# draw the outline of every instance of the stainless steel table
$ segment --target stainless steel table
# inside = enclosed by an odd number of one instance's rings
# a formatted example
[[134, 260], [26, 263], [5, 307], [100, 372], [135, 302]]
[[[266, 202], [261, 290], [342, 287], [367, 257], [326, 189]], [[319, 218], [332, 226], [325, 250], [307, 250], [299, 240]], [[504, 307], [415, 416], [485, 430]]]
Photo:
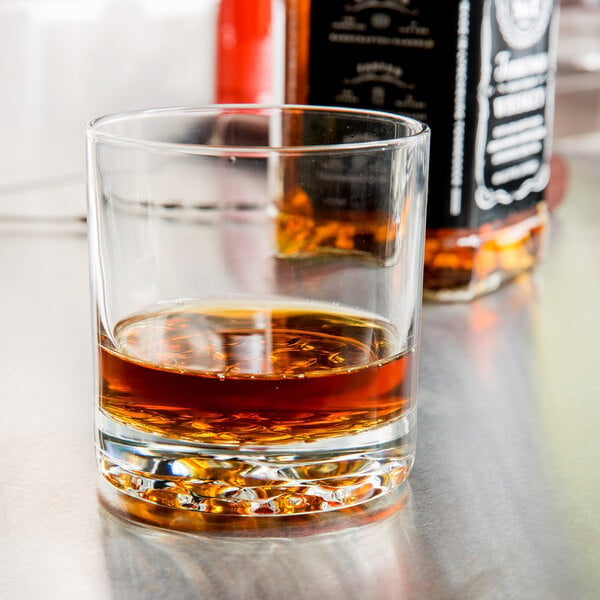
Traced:
[[497, 293], [464, 305], [426, 305], [423, 320], [418, 457], [404, 496], [345, 514], [283, 522], [273, 527], [220, 528], [214, 524], [194, 533], [169, 532], [128, 522], [99, 506], [93, 450], [91, 359], [86, 238], [83, 232], [38, 227], [0, 226], [0, 404], [0, 597], [8, 599], [277, 599], [281, 598], [332, 599], [591, 599], [600, 598], [600, 254], [600, 155], [570, 158], [572, 183], [569, 195], [555, 216], [547, 258], [540, 268]]

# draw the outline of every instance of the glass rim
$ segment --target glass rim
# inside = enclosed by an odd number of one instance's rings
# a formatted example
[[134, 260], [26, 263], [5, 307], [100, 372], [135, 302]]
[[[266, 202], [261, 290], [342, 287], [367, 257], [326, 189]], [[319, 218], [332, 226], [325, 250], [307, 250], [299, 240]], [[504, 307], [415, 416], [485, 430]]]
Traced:
[[[430, 128], [423, 122], [408, 116], [384, 111], [358, 108], [295, 104], [208, 104], [197, 106], [186, 106], [143, 109], [107, 114], [90, 120], [86, 125], [86, 134], [90, 140], [102, 141], [118, 146], [160, 151], [178, 152], [184, 154], [225, 155], [233, 153], [240, 155], [262, 153], [269, 154], [304, 153], [308, 154], [347, 151], [347, 152], [421, 144], [429, 136]], [[408, 134], [384, 136], [380, 139], [374, 140], [325, 144], [260, 145], [230, 144], [207, 144], [153, 140], [118, 134], [100, 130], [103, 126], [119, 122], [161, 115], [225, 113], [229, 111], [235, 111], [239, 114], [261, 111], [296, 111], [339, 115], [360, 116], [376, 120], [393, 122], [407, 126], [410, 130]]]

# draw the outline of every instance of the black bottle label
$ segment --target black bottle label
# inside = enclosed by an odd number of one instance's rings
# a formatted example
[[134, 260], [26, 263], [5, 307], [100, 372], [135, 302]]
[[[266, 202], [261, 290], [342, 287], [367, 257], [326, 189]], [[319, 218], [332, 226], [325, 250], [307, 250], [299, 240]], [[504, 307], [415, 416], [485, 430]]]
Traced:
[[427, 122], [432, 130], [428, 216], [428, 227], [472, 228], [497, 219], [502, 220], [537, 203], [548, 180], [548, 131], [552, 120], [553, 72], [554, 57], [552, 51], [554, 0], [458, 0], [435, 3], [423, 0], [329, 0], [312, 2], [308, 99], [311, 104], [353, 106], [401, 113]]
[[[390, 193], [390, 182], [388, 162], [392, 158], [389, 152], [382, 157], [382, 152], [376, 148], [369, 151], [354, 152], [350, 150], [343, 152], [338, 151], [335, 155], [320, 154], [315, 157], [310, 155], [296, 159], [299, 169], [299, 182], [311, 199], [318, 217], [342, 220], [351, 216], [347, 212], [354, 213], [354, 218], [361, 212], [366, 219], [374, 212], [387, 212]], [[379, 124], [371, 120], [367, 125], [362, 119], [355, 117], [326, 119], [318, 113], [303, 115], [302, 126], [302, 139], [305, 144], [347, 144], [376, 141], [393, 136], [394, 127], [384, 120]]]

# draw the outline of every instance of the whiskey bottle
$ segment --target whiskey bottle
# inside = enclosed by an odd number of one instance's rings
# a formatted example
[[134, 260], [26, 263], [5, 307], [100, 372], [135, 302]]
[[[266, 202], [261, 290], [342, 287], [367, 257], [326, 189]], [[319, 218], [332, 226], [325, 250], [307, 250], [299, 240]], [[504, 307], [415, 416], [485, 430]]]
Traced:
[[405, 114], [428, 123], [432, 132], [424, 280], [424, 297], [441, 301], [468, 300], [494, 289], [532, 267], [543, 254], [549, 215], [543, 194], [549, 179], [549, 158], [553, 103], [557, 7], [555, 0], [451, 0], [436, 3], [419, 0], [374, 1], [358, 0], [330, 0], [326, 1], [287, 0], [287, 59], [286, 102], [359, 107]]

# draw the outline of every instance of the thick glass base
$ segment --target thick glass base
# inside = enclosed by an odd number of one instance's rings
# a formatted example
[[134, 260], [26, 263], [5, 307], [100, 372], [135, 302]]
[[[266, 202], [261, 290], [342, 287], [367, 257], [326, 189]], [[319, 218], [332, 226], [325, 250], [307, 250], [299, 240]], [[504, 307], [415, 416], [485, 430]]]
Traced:
[[[105, 516], [120, 529], [124, 527], [131, 531], [152, 536], [161, 535], [156, 531], [145, 527], [167, 530], [170, 534], [175, 531], [208, 534], [211, 538], [203, 538], [212, 541], [222, 540], [226, 543], [236, 539], [244, 543], [243, 553], [247, 552], [246, 543], [256, 539], [304, 539], [315, 536], [324, 539], [323, 534], [355, 535], [366, 526], [384, 523], [390, 517], [410, 527], [412, 511], [410, 506], [412, 497], [408, 481], [371, 501], [338, 510], [302, 514], [281, 515], [275, 518], [266, 518], [262, 516], [245, 516], [241, 518], [235, 515], [218, 514], [172, 508], [148, 502], [122, 492], [101, 477], [98, 482], [98, 500]], [[402, 535], [402, 528], [398, 530], [394, 527], [394, 535]], [[362, 544], [362, 535], [352, 542]]]
[[130, 436], [116, 425], [111, 433], [101, 429], [98, 436], [98, 461], [101, 475], [117, 489], [130, 496], [165, 507], [216, 514], [257, 516], [303, 514], [328, 511], [357, 505], [393, 490], [405, 481], [412, 467], [414, 456], [414, 413], [410, 412], [394, 422], [361, 434], [293, 447], [235, 447], [181, 444], [135, 432]]
[[491, 292], [534, 266], [543, 255], [547, 233], [548, 213], [546, 203], [542, 202], [528, 211], [518, 213], [510, 220], [495, 224], [484, 225], [477, 229], [467, 230], [428, 230], [425, 248], [424, 299], [436, 301], [466, 301]]

